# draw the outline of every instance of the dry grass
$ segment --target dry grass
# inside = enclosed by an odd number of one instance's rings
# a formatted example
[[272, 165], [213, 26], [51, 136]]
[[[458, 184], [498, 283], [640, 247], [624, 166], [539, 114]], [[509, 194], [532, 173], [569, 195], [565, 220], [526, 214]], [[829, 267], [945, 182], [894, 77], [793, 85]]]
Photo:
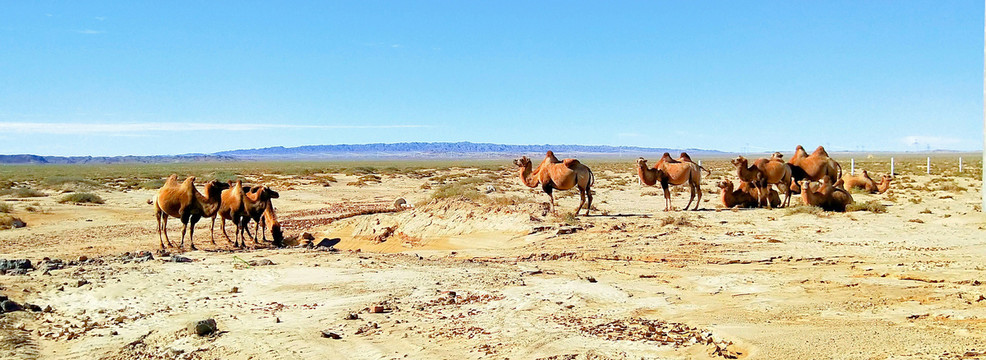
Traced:
[[68, 194], [59, 199], [59, 203], [72, 203], [79, 204], [83, 203], [102, 204], [105, 202], [101, 197], [96, 194], [85, 192], [80, 193], [74, 193]]
[[693, 225], [693, 224], [689, 216], [684, 214], [679, 215], [668, 215], [661, 219], [661, 226], [673, 225], [676, 226], [689, 226]]
[[6, 203], [0, 202], [0, 213], [9, 213], [13, 211], [13, 206], [10, 206], [12, 205]]
[[801, 204], [789, 207], [785, 211], [785, 215], [806, 214], [815, 215], [821, 217], [826, 217], [827, 215], [821, 207]]
[[14, 217], [8, 214], [0, 213], [0, 230], [9, 229], [14, 227], [15, 222], [21, 222], [20, 219]]
[[575, 226], [579, 224], [579, 222], [575, 214], [571, 212], [565, 212], [563, 213], [556, 213], [553, 218], [557, 222], [567, 225], [571, 226]]
[[847, 212], [860, 211], [867, 211], [875, 213], [887, 213], [887, 207], [876, 200], [871, 200], [866, 202], [855, 202], [847, 206], [846, 209]]

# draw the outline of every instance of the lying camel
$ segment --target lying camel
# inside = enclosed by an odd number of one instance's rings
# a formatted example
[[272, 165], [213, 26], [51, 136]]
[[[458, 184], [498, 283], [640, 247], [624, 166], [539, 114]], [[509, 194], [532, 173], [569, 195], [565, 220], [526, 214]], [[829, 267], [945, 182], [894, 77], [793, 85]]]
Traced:
[[[690, 191], [690, 198], [688, 203], [684, 209], [688, 210], [697, 195], [697, 200], [694, 210], [698, 210], [702, 198], [701, 185], [701, 172], [702, 168], [695, 163], [690, 161], [679, 161], [671, 158], [669, 153], [664, 153], [662, 157], [653, 168], [649, 168], [646, 163], [648, 161], [641, 157], [637, 159], [637, 169], [638, 175], [642, 182], [647, 185], [652, 186], [660, 182], [663, 190], [666, 203], [665, 211], [669, 211], [671, 208], [669, 185], [677, 185], [688, 184]], [[682, 153], [683, 157], [687, 158], [687, 154]]]
[[[737, 190], [745, 193], [757, 200], [757, 204], [754, 206], [760, 206], [761, 204], [760, 200], [761, 198], [759, 190], [752, 183], [744, 181], [741, 181], [739, 186]], [[771, 206], [775, 207], [779, 207], [781, 203], [779, 192], [769, 187], [765, 188], [769, 191], [767, 195], [767, 203]]]
[[728, 180], [718, 182], [717, 186], [721, 189], [721, 197], [722, 203], [726, 208], [741, 207], [757, 207], [759, 203], [757, 198], [741, 190], [734, 190], [734, 186], [732, 182]]
[[891, 179], [888, 175], [883, 175], [880, 183], [875, 182], [864, 169], [860, 175], [846, 175], [842, 177], [842, 182], [844, 180], [845, 188], [850, 190], [854, 188], [862, 189], [870, 193], [877, 193], [881, 194], [885, 192], [889, 189]]
[[795, 154], [788, 162], [792, 167], [792, 177], [794, 181], [800, 183], [800, 181], [806, 178], [812, 181], [820, 181], [823, 177], [828, 178], [833, 184], [842, 177], [842, 169], [840, 164], [830, 157], [828, 155], [823, 146], [819, 146], [811, 155], [808, 155], [802, 146], [798, 145], [796, 148]]
[[552, 151], [548, 151], [545, 158], [534, 171], [531, 162], [526, 156], [513, 161], [519, 169], [519, 174], [523, 183], [529, 187], [535, 187], [540, 184], [543, 190], [550, 198], [551, 212], [555, 209], [554, 198], [552, 193], [553, 189], [562, 190], [567, 190], [577, 187], [581, 198], [580, 204], [575, 211], [576, 216], [584, 205], [588, 216], [592, 205], [592, 192], [590, 188], [594, 182], [594, 176], [589, 168], [575, 159], [558, 160]]
[[828, 183], [828, 180], [823, 180], [817, 188], [812, 188], [809, 180], [802, 180], [801, 185], [802, 192], [801, 193], [804, 204], [821, 207], [824, 211], [832, 211], [845, 212], [847, 206], [853, 202], [851, 194], [845, 190]]
[[731, 164], [735, 166], [737, 170], [737, 176], [741, 182], [751, 182], [756, 189], [756, 194], [762, 194], [765, 196], [759, 198], [760, 204], [769, 207], [766, 197], [767, 192], [759, 191], [763, 188], [768, 187], [766, 180], [766, 176], [760, 168], [756, 166], [749, 166], [748, 161], [745, 157], [739, 156], [732, 160], [731, 159]]
[[[159, 241], [163, 231], [165, 240], [161, 242], [161, 246], [164, 250], [164, 241], [167, 241], [169, 248], [173, 246], [167, 234], [167, 221], [169, 216], [179, 218], [183, 224], [181, 241], [179, 248], [184, 249], [184, 241], [186, 230], [189, 235], [190, 249], [197, 250], [194, 244], [194, 227], [200, 218], [214, 216], [219, 207], [221, 193], [228, 185], [224, 183], [213, 181], [208, 182], [204, 187], [206, 194], [200, 194], [194, 186], [195, 176], [190, 176], [182, 183], [177, 186], [177, 175], [171, 175], [159, 191], [154, 200], [158, 225]], [[190, 223], [192, 228], [187, 229]]]

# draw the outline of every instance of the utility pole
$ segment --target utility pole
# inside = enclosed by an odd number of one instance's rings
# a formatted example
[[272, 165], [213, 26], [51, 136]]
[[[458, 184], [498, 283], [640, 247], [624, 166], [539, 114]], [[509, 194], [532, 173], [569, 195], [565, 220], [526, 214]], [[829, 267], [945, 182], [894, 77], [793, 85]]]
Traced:
[[[981, 211], [986, 212], [986, 36], [984, 36], [984, 85], [984, 106], [983, 113], [984, 117], [983, 119], [984, 131], [983, 154], [982, 152], [983, 160], [982, 166], [983, 178], [983, 183], [981, 187], [982, 200]], [[986, 35], [986, 24], [984, 24], [984, 35]]]

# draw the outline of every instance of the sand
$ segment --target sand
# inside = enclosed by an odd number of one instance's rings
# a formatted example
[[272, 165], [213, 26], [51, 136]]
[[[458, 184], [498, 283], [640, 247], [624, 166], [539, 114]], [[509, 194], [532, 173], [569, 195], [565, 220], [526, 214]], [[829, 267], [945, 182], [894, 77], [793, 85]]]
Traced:
[[[522, 186], [510, 173], [494, 183], [493, 197], [514, 197], [520, 204], [494, 204], [461, 200], [427, 201], [432, 191], [421, 186], [430, 181], [397, 175], [363, 187], [344, 185], [355, 179], [341, 175], [330, 187], [298, 181], [282, 187], [275, 205], [289, 237], [341, 238], [335, 252], [300, 247], [233, 251], [219, 232], [211, 244], [207, 219], [199, 224], [194, 241], [202, 251], [171, 252], [192, 261], [172, 262], [172, 257], [156, 253], [151, 261], [123, 255], [159, 248], [149, 191], [97, 191], [107, 203], [87, 206], [57, 204], [54, 197], [9, 202], [29, 227], [0, 231], [0, 258], [28, 258], [41, 269], [22, 275], [0, 275], [0, 292], [13, 300], [51, 307], [51, 312], [14, 312], [0, 315], [0, 358], [157, 359], [274, 359], [321, 358], [386, 359], [630, 359], [777, 358], [900, 359], [976, 358], [986, 351], [986, 219], [978, 208], [980, 194], [976, 179], [954, 178], [967, 191], [931, 191], [919, 188], [933, 177], [907, 175], [883, 195], [853, 194], [856, 201], [875, 200], [887, 206], [887, 213], [790, 214], [787, 209], [716, 210], [715, 182], [725, 169], [704, 180], [702, 211], [666, 213], [656, 188], [638, 186], [633, 173], [599, 172], [594, 215], [571, 221], [544, 211], [545, 194]], [[415, 207], [398, 212], [351, 216], [354, 208], [383, 209], [401, 196]], [[215, 318], [220, 332], [204, 338], [186, 330], [192, 321]], [[560, 210], [572, 210], [579, 200], [570, 190], [557, 202]], [[65, 260], [66, 267], [45, 272], [44, 257]], [[47, 213], [24, 212], [24, 203], [40, 201]], [[180, 239], [178, 221], [170, 221], [171, 240]], [[677, 208], [687, 202], [687, 191], [673, 196]], [[390, 226], [392, 234], [379, 241], [379, 231]]]

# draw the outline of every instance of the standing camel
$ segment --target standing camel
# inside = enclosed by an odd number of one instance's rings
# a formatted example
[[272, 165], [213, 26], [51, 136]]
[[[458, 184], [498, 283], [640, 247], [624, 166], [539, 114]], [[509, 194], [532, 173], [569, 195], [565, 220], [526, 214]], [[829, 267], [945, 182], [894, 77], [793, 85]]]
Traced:
[[[669, 153], [664, 153], [662, 157], [653, 168], [649, 168], [646, 163], [648, 161], [642, 157], [638, 158], [637, 163], [637, 169], [638, 175], [642, 182], [650, 187], [660, 182], [663, 190], [666, 204], [665, 211], [671, 211], [671, 205], [669, 185], [677, 185], [688, 184], [690, 191], [690, 198], [688, 203], [684, 209], [688, 210], [697, 193], [697, 199], [694, 210], [698, 210], [702, 198], [701, 185], [701, 172], [702, 168], [688, 158], [689, 161], [679, 161], [671, 158]], [[683, 158], [687, 158], [687, 154], [683, 154]]]
[[823, 146], [818, 146], [812, 154], [808, 155], [802, 146], [799, 144], [796, 148], [795, 154], [788, 162], [792, 167], [792, 176], [794, 181], [800, 183], [801, 180], [806, 178], [812, 181], [820, 181], [823, 177], [828, 178], [833, 184], [839, 180], [842, 176], [842, 169], [840, 164], [829, 156]]
[[[158, 231], [162, 250], [166, 248], [164, 244], [166, 240], [169, 247], [174, 247], [167, 235], [167, 221], [169, 216], [179, 218], [183, 224], [181, 242], [178, 248], [183, 249], [186, 231], [189, 235], [190, 245], [190, 250], [197, 250], [194, 244], [194, 226], [201, 217], [214, 216], [219, 207], [221, 192], [228, 186], [224, 183], [213, 181], [208, 182], [204, 187], [206, 194], [204, 195], [198, 192], [194, 185], [195, 177], [190, 175], [183, 183], [177, 185], [177, 175], [172, 175], [158, 192], [154, 200], [156, 218], [158, 223]], [[164, 236], [163, 241], [161, 237], [162, 232]], [[192, 228], [187, 228], [190, 223]]]
[[[259, 244], [257, 237], [250, 233], [248, 227], [250, 219], [256, 222], [255, 233], [262, 236], [264, 241], [266, 241], [266, 224], [263, 220], [268, 211], [273, 212], [271, 199], [280, 197], [278, 193], [265, 186], [261, 185], [253, 188], [244, 187], [243, 208], [240, 218], [241, 224], [240, 228], [244, 229], [247, 235], [251, 237], [255, 244]], [[264, 225], [263, 231], [259, 228]]]
[[[778, 159], [772, 158], [770, 159], [760, 158], [755, 161], [754, 165], [763, 175], [764, 187], [769, 189], [770, 185], [776, 185], [779, 192], [783, 192], [785, 196], [782, 206], [789, 206], [791, 195], [792, 173], [791, 166]], [[767, 204], [769, 209], [772, 204], [768, 200]]]
[[550, 198], [551, 212], [555, 209], [554, 198], [552, 193], [553, 189], [562, 190], [567, 190], [577, 187], [581, 198], [580, 204], [575, 211], [576, 216], [585, 204], [587, 217], [592, 205], [592, 192], [590, 188], [594, 182], [594, 176], [589, 168], [575, 159], [558, 160], [552, 151], [548, 151], [545, 158], [534, 171], [530, 159], [525, 156], [513, 162], [519, 169], [519, 174], [522, 181], [526, 186], [533, 188], [540, 184], [543, 190]]

